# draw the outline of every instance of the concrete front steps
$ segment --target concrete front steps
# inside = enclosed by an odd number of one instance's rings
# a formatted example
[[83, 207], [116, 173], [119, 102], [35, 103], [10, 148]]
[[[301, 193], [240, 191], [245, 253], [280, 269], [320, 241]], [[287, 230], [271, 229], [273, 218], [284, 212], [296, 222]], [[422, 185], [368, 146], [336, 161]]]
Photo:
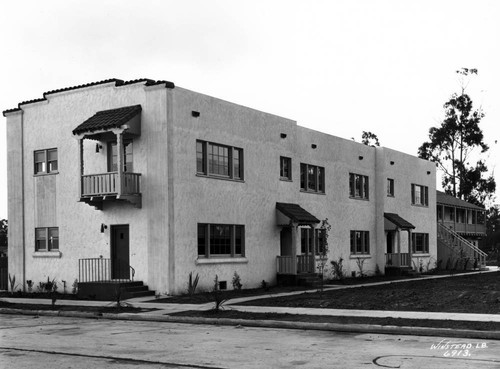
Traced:
[[109, 282], [88, 282], [78, 283], [78, 298], [83, 299], [106, 301], [114, 301], [118, 299], [122, 300], [147, 296], [155, 296], [155, 291], [151, 291], [142, 281], [113, 281]]

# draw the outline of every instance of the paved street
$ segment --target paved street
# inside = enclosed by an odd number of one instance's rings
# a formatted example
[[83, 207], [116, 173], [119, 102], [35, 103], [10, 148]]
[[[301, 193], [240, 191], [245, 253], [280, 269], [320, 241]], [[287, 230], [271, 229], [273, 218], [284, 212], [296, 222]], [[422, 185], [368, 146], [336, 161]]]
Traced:
[[[7, 315], [0, 315], [0, 368], [75, 368], [171, 368], [371, 368], [500, 368], [500, 341], [461, 339], [443, 339], [435, 337], [399, 336], [372, 334], [350, 334], [331, 332], [181, 324], [135, 321], [123, 321]], [[450, 340], [467, 348], [452, 350], [438, 347], [443, 346]]]

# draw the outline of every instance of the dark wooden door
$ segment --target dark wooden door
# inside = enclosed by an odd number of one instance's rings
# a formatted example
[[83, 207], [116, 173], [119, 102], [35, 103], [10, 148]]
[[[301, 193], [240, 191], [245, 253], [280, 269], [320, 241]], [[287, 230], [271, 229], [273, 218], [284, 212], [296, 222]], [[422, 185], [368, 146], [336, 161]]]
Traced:
[[129, 245], [129, 225], [118, 225], [116, 226], [111, 226], [111, 257], [112, 271], [111, 269], [112, 279], [130, 279], [130, 268]]

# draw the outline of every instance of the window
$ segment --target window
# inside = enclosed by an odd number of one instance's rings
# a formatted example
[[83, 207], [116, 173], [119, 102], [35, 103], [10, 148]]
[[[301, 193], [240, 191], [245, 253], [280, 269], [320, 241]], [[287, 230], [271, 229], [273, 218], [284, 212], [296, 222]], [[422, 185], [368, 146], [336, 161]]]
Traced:
[[57, 227], [52, 227], [48, 228], [35, 228], [35, 251], [54, 251], [59, 250], [59, 231]]
[[438, 204], [437, 211], [437, 219], [438, 221], [442, 221], [443, 219], [443, 207], [439, 205]]
[[361, 231], [351, 230], [350, 233], [350, 239], [351, 255], [365, 255], [370, 254], [369, 239], [369, 231]]
[[281, 156], [280, 159], [280, 179], [285, 180], [292, 180], [292, 175], [291, 158]]
[[316, 242], [314, 242], [313, 233], [313, 228], [301, 228], [301, 254], [310, 254], [314, 251], [315, 255], [319, 255], [323, 252], [325, 245], [326, 240], [325, 233], [325, 229], [314, 229], [315, 236]]
[[240, 257], [244, 256], [244, 225], [206, 224], [198, 223], [198, 257]]
[[390, 197], [394, 197], [394, 179], [388, 178], [387, 181], [387, 196]]
[[368, 176], [350, 173], [349, 176], [349, 188], [350, 198], [363, 199], [369, 200], [369, 180]]
[[38, 150], [34, 152], [34, 175], [40, 174], [58, 173], [58, 158], [57, 149], [47, 149], [45, 150]]
[[197, 140], [196, 143], [196, 160], [197, 174], [205, 175], [213, 177], [219, 177], [239, 180], [243, 180], [243, 150], [239, 148], [228, 146]]
[[300, 168], [300, 174], [301, 190], [309, 192], [324, 193], [325, 191], [325, 172], [323, 167], [316, 166], [307, 164], [301, 163]]
[[415, 253], [429, 253], [429, 234], [427, 233], [412, 233], [412, 252]]
[[412, 205], [427, 206], [428, 206], [428, 187], [414, 184], [411, 184], [411, 189]]
[[[123, 143], [123, 161], [124, 159], [123, 168], [123, 172], [133, 172], [133, 145], [131, 140], [125, 140]], [[108, 172], [118, 172], [117, 159], [118, 155], [117, 148], [117, 142], [110, 142], [108, 148]]]

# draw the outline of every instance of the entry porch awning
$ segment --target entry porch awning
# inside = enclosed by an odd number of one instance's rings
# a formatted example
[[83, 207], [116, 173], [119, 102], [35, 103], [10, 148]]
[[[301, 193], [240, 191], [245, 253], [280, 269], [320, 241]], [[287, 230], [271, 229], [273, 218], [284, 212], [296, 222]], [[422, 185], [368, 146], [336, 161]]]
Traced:
[[282, 226], [288, 225], [291, 223], [296, 223], [299, 225], [312, 225], [320, 223], [320, 220], [297, 204], [290, 203], [286, 203], [276, 202], [277, 216], [277, 225]]
[[415, 229], [415, 226], [397, 214], [395, 213], [384, 213], [385, 223], [385, 230], [389, 229], [398, 228], [404, 230]]
[[91, 139], [101, 140], [105, 141], [107, 136], [111, 135], [113, 129], [124, 130], [128, 136], [140, 136], [141, 128], [140, 114], [142, 110], [141, 105], [134, 105], [132, 106], [127, 106], [114, 109], [99, 111], [78, 126], [73, 131], [73, 135], [80, 136]]

